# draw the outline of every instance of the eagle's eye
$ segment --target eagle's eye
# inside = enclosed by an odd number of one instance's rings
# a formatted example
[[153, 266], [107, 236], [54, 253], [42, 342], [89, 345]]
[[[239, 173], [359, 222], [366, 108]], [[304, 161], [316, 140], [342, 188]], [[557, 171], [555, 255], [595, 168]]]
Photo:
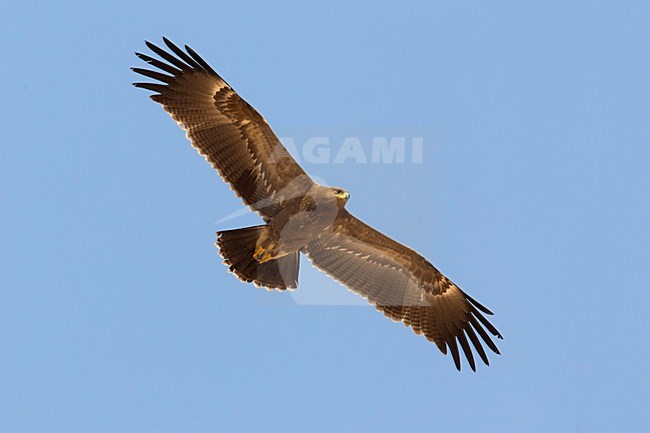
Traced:
[[339, 189], [336, 189], [335, 192], [335, 194], [339, 195], [343, 194], [343, 191]]

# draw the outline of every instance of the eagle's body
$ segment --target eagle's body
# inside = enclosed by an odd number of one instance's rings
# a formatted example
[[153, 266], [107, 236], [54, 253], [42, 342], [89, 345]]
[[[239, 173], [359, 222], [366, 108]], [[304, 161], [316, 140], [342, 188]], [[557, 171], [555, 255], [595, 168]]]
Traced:
[[485, 364], [490, 364], [480, 340], [496, 353], [500, 353], [485, 329], [498, 338], [502, 337], [483, 315], [492, 313], [460, 289], [418, 253], [364, 224], [344, 208], [350, 194], [341, 189], [325, 187], [314, 182], [287, 152], [264, 119], [245, 101], [197, 54], [185, 45], [185, 52], [164, 38], [173, 55], [152, 44], [146, 43], [163, 61], [138, 53], [140, 58], [163, 72], [134, 68], [135, 72], [154, 79], [159, 83], [138, 83], [134, 85], [157, 92], [150, 97], [162, 105], [184, 130], [192, 143], [250, 208], [264, 219], [265, 225], [217, 232], [217, 245], [226, 265], [240, 279], [268, 289], [297, 289], [300, 254], [305, 254], [315, 266], [363, 297], [390, 318], [402, 322], [435, 343], [442, 352], [451, 351], [456, 367], [460, 369], [459, 344], [473, 370], [476, 366], [469, 342]]
[[322, 233], [326, 230], [330, 229], [340, 210], [344, 208], [347, 198], [338, 197], [333, 189], [314, 184], [305, 194], [292, 199], [275, 215], [268, 221], [257, 244], [257, 249], [254, 256], [258, 261], [263, 262], [290, 254], [305, 248]]

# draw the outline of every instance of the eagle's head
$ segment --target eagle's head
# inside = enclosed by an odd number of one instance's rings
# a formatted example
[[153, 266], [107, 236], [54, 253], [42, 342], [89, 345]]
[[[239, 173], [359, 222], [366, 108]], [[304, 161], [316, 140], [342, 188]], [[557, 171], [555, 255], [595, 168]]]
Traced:
[[333, 191], [334, 195], [339, 202], [339, 203], [344, 204], [347, 202], [350, 197], [350, 194], [346, 191], [340, 188], [336, 187], [330, 189]]

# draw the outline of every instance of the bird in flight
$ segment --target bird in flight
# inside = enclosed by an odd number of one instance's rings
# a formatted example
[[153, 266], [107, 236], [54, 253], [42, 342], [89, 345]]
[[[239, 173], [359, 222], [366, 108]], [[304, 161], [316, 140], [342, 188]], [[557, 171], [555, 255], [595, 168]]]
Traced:
[[324, 186], [312, 180], [286, 150], [263, 117], [234, 91], [204, 59], [186, 45], [183, 50], [163, 37], [167, 51], [147, 41], [146, 46], [159, 58], [136, 52], [139, 58], [155, 69], [131, 68], [135, 72], [156, 81], [133, 83], [137, 87], [153, 91], [151, 99], [163, 107], [186, 133], [187, 138], [246, 204], [263, 218], [264, 225], [217, 232], [216, 244], [225, 264], [240, 280], [271, 290], [297, 289], [300, 255], [304, 253], [314, 266], [365, 299], [390, 319], [401, 322], [436, 345], [443, 354], [451, 352], [456, 368], [461, 369], [460, 347], [472, 370], [477, 370], [470, 343], [483, 363], [490, 364], [482, 342], [494, 353], [500, 353], [491, 336], [501, 339], [501, 335], [485, 316], [493, 313], [449, 280], [421, 255], [372, 228], [347, 211], [345, 206], [351, 195], [343, 189]]

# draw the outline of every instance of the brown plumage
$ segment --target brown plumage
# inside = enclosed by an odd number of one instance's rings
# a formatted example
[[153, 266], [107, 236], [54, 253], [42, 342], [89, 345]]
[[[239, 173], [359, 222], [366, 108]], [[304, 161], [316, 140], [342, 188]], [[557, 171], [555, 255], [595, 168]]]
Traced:
[[160, 71], [136, 68], [132, 70], [158, 82], [134, 84], [154, 92], [151, 98], [160, 104], [185, 131], [194, 147], [208, 160], [246, 205], [261, 215], [266, 225], [218, 232], [216, 244], [227, 266], [240, 279], [268, 289], [297, 289], [300, 253], [304, 253], [316, 267], [366, 299], [387, 317], [403, 323], [436, 344], [445, 355], [450, 350], [457, 369], [461, 369], [460, 350], [464, 353], [471, 368], [476, 369], [471, 346], [485, 364], [490, 364], [482, 343], [495, 353], [499, 352], [490, 335], [503, 338], [486, 318], [491, 312], [464, 292], [415, 251], [391, 239], [360, 221], [344, 209], [350, 194], [341, 189], [321, 186], [310, 178], [285, 149], [262, 116], [236, 93], [198, 54], [185, 45], [185, 52], [164, 38], [168, 52], [147, 41], [147, 45], [161, 60], [136, 52], [137, 56]]

